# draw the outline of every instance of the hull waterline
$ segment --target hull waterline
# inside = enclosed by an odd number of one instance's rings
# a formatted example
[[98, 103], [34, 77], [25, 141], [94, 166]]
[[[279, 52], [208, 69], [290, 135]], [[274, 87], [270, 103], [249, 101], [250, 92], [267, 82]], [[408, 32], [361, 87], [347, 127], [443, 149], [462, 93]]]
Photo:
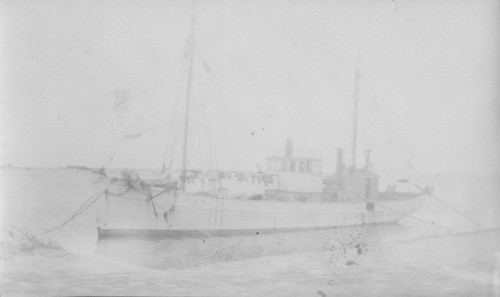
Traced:
[[332, 229], [346, 227], [396, 223], [422, 206], [426, 196], [418, 196], [402, 199], [382, 200], [375, 203], [364, 202], [351, 202], [315, 203], [237, 200], [226, 199], [183, 193], [167, 192], [157, 189], [152, 191], [153, 199], [137, 199], [142, 193], [131, 189], [121, 196], [107, 195], [99, 207], [98, 218], [98, 239], [117, 238], [136, 238], [157, 240], [168, 238], [177, 239], [182, 238], [225, 237], [247, 235], [252, 235]]

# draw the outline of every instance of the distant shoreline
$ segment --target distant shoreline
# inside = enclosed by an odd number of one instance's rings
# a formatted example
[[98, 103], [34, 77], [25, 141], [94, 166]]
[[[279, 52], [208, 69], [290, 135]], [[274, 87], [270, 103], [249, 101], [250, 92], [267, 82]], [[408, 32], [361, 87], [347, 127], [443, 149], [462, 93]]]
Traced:
[[[9, 169], [16, 170], [69, 170], [92, 171], [96, 171], [102, 169], [102, 167], [91, 167], [80, 165], [73, 165], [54, 167], [23, 166], [5, 165], [0, 166], [0, 170], [5, 170]], [[418, 173], [414, 176], [428, 177], [431, 176], [435, 177], [452, 178], [498, 178], [500, 183], [500, 173], [496, 173], [487, 175], [475, 174], [450, 174], [428, 173]], [[155, 172], [159, 172], [162, 170], [159, 168], [140, 168], [110, 167], [105, 170], [116, 171], [131, 170], [144, 171]], [[260, 172], [257, 170], [215, 170], [213, 171], [229, 173], [235, 172], [246, 173], [253, 173]], [[191, 169], [187, 171], [202, 171], [204, 170], [198, 169]], [[325, 172], [323, 175], [333, 174], [333, 172]]]

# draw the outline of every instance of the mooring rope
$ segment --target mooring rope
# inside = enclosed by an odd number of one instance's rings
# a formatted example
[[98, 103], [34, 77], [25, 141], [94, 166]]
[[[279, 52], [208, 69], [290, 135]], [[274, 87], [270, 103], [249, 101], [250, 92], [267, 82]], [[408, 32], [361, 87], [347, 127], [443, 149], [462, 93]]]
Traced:
[[400, 215], [402, 215], [404, 217], [410, 218], [412, 219], [431, 226], [438, 228], [444, 229], [448, 231], [449, 232], [455, 232], [455, 231], [447, 227], [441, 226], [432, 222], [431, 222], [424, 220], [418, 218], [409, 214], [402, 213], [398, 211], [384, 205], [383, 204], [376, 201], [370, 199], [366, 199], [366, 201], [367, 201], [388, 210]]
[[[428, 196], [434, 199], [443, 204], [452, 210], [468, 220], [473, 223], [478, 227], [482, 224], [473, 219], [472, 218], [461, 211], [457, 209], [448, 203], [436, 197], [432, 194], [429, 193]], [[421, 190], [424, 191], [424, 188], [416, 184], [415, 185], [416, 187]]]
[[108, 192], [109, 185], [107, 186], [105, 190], [100, 193], [96, 196], [92, 195], [72, 214], [69, 218], [60, 224], [57, 225], [37, 235], [44, 235], [53, 231], [59, 229], [63, 228], [64, 226], [79, 216], [93, 204], [104, 194]]

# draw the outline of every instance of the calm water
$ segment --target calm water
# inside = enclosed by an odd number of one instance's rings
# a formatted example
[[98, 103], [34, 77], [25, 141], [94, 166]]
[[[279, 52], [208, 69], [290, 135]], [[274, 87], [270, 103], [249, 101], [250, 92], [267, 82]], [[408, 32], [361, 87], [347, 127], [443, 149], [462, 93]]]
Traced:
[[[360, 228], [348, 228], [317, 232], [307, 232], [227, 238], [208, 238], [153, 242], [134, 240], [110, 240], [97, 242], [93, 209], [89, 210], [60, 230], [40, 237], [58, 243], [64, 250], [40, 248], [28, 249], [11, 238], [8, 231], [14, 228], [38, 234], [64, 221], [93, 193], [92, 185], [93, 175], [83, 171], [46, 169], [26, 170], [1, 170], [2, 264], [1, 294], [11, 295], [138, 295], [250, 295], [261, 294], [308, 296], [399, 296], [404, 295], [427, 296], [495, 296], [495, 267], [500, 249], [500, 233], [490, 229], [500, 227], [500, 183], [493, 178], [423, 176], [416, 183], [435, 185], [435, 196], [446, 203], [430, 199], [422, 209], [398, 225]], [[446, 204], [460, 210], [467, 218], [450, 209]], [[477, 227], [472, 221], [480, 223]]]

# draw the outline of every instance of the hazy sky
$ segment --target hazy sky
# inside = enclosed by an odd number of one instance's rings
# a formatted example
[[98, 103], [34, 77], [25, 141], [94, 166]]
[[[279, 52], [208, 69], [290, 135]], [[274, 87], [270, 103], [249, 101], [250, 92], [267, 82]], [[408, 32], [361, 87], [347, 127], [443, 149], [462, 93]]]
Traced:
[[[196, 46], [190, 160], [190, 167], [208, 167], [211, 155], [220, 169], [256, 169], [256, 164], [262, 164], [268, 149], [281, 148], [286, 137], [292, 137], [297, 148], [321, 150], [328, 169], [334, 167], [336, 148], [343, 147], [349, 152], [355, 68], [360, 67], [360, 155], [365, 147], [373, 149], [372, 158], [379, 172], [461, 174], [489, 174], [500, 170], [499, 95], [500, 6], [498, 1], [199, 1], [196, 5]], [[180, 132], [186, 76], [184, 50], [189, 31], [190, 1], [1, 1], [0, 69], [1, 121], [1, 163], [28, 166], [104, 165], [115, 154], [111, 167], [161, 167], [167, 145], [181, 145]], [[131, 97], [125, 104], [117, 106], [116, 90], [126, 91]], [[143, 136], [131, 139], [123, 136], [125, 126], [133, 133], [149, 130]]]

